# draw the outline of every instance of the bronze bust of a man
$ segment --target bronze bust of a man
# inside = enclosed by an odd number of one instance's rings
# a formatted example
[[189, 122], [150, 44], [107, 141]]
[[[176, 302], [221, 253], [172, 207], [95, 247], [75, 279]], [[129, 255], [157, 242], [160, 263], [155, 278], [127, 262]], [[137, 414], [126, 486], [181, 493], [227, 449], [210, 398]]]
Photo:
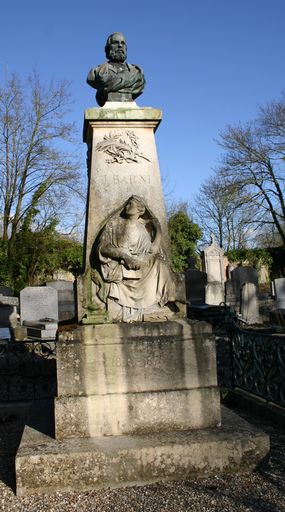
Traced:
[[126, 63], [127, 51], [127, 47], [124, 35], [116, 31], [108, 37], [105, 48], [105, 51], [108, 61], [90, 70], [87, 77], [87, 83], [97, 90], [96, 97], [99, 106], [103, 106], [106, 101], [119, 101], [123, 102], [135, 100], [143, 91], [145, 83], [144, 75], [142, 70], [139, 66]]

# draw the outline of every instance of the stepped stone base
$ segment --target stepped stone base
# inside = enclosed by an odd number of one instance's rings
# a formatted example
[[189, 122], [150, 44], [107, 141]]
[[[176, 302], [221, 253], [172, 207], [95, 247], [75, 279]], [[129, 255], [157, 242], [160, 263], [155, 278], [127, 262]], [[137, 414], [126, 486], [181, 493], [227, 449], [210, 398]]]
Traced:
[[38, 493], [52, 493], [58, 491], [82, 491], [101, 488], [112, 488], [129, 485], [142, 485], [158, 481], [190, 479], [225, 472], [233, 473], [253, 470], [269, 451], [269, 437], [252, 426], [235, 414], [226, 409], [223, 413], [223, 427], [181, 432], [155, 433], [156, 434], [66, 439], [62, 441], [57, 441], [29, 427], [26, 426], [16, 459], [17, 495], [22, 496]]

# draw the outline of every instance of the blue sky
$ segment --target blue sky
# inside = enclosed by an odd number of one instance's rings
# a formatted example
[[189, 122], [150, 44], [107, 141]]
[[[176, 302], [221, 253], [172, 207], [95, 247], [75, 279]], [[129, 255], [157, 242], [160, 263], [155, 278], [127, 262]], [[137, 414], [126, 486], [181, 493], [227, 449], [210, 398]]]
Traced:
[[[18, 72], [23, 78], [36, 68], [44, 81], [66, 79], [71, 81], [71, 90], [74, 100], [72, 116], [78, 125], [80, 138], [84, 110], [96, 104], [94, 92], [86, 83], [86, 75], [90, 68], [105, 61], [104, 47], [107, 36], [114, 31], [120, 31], [125, 34], [128, 46], [128, 62], [140, 65], [144, 70], [147, 83], [144, 94], [136, 101], [141, 106], [150, 106], [163, 109], [163, 120], [156, 134], [161, 171], [174, 200], [190, 200], [217, 163], [220, 150], [215, 141], [219, 131], [228, 123], [243, 122], [255, 116], [258, 106], [278, 97], [285, 86], [285, 32], [284, 28], [285, 12], [285, 0], [177, 0], [171, 3], [160, 0], [147, 0], [139, 2], [85, 0], [79, 1], [51, 0], [47, 2], [31, 0], [15, 0], [1, 4], [0, 61], [0, 82], [4, 80], [7, 71]], [[82, 142], [82, 173], [86, 173], [85, 162], [85, 148]]]

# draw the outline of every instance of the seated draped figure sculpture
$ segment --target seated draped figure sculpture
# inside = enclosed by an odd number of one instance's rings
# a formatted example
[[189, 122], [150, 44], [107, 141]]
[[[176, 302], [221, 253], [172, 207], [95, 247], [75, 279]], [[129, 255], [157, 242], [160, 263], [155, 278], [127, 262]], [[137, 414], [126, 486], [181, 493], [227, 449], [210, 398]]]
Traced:
[[[165, 306], [166, 304], [185, 301], [179, 276], [172, 271], [167, 262], [162, 248], [161, 229], [158, 220], [151, 216], [142, 199], [137, 196], [131, 196], [118, 213], [114, 214], [106, 224], [101, 233], [97, 248], [97, 254], [99, 263], [100, 283], [98, 295], [102, 301], [106, 303], [110, 320], [123, 322], [141, 321], [148, 315], [159, 318], [171, 316], [171, 308]], [[173, 304], [172, 309], [178, 308]]]

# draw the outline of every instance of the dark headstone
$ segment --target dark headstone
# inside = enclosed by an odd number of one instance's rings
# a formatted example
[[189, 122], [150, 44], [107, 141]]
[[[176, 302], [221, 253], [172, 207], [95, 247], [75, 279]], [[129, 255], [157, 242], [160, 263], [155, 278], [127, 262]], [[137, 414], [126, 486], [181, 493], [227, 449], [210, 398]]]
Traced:
[[206, 273], [193, 268], [189, 268], [185, 273], [186, 298], [189, 303], [194, 304], [205, 303], [205, 289], [207, 282], [207, 275]]
[[231, 275], [231, 279], [233, 283], [233, 289], [234, 293], [238, 296], [240, 295], [242, 286], [246, 283], [251, 283], [255, 284], [256, 287], [258, 287], [258, 274], [256, 269], [252, 267], [248, 266], [243, 266], [245, 267], [238, 267], [232, 270]]
[[61, 280], [53, 281], [46, 283], [49, 287], [56, 289], [58, 293], [58, 303], [59, 321], [72, 320], [75, 316], [75, 306], [74, 291], [74, 287], [73, 282]]

